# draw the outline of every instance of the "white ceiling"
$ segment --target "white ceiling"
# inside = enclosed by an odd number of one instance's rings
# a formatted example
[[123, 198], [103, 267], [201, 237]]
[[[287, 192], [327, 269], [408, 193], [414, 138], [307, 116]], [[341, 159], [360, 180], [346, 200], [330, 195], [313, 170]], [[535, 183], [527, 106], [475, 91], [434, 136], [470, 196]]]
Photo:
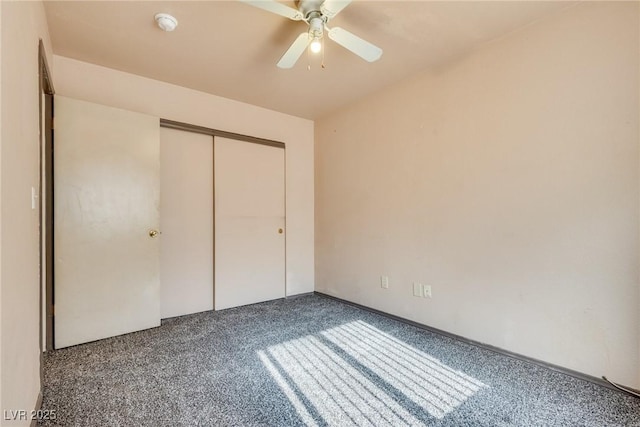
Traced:
[[[379, 61], [369, 64], [331, 41], [325, 41], [325, 69], [321, 68], [317, 57], [311, 57], [311, 63], [304, 54], [293, 69], [283, 71], [275, 65], [293, 40], [307, 28], [306, 23], [293, 21], [236, 1], [47, 1], [45, 5], [54, 53], [60, 55], [144, 76], [306, 118], [315, 119], [339, 107], [390, 84], [422, 71], [432, 70], [470, 52], [485, 43], [568, 6], [570, 2], [506, 1], [355, 1], [330, 22], [331, 27], [342, 27], [381, 47], [385, 52]], [[153, 16], [159, 12], [168, 12], [178, 18], [179, 26], [173, 33], [166, 33], [156, 28]], [[282, 2], [293, 7], [292, 1]]]

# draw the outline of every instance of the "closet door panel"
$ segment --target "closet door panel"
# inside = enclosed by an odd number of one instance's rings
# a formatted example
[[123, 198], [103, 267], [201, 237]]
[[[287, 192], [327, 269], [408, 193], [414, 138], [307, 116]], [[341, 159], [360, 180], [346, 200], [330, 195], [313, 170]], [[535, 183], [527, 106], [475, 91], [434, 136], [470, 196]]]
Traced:
[[221, 309], [260, 302], [285, 297], [285, 149], [247, 142], [215, 137], [214, 143], [215, 202], [215, 309]]

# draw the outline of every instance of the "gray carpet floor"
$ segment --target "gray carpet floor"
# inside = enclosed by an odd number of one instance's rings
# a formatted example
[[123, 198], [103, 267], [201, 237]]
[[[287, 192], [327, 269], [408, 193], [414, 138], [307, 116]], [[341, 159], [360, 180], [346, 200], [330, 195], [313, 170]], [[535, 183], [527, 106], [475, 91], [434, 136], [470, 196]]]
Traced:
[[41, 425], [88, 426], [383, 426], [420, 425], [453, 426], [640, 426], [640, 400], [610, 389], [399, 322], [317, 294], [214, 312], [208, 312], [166, 320], [157, 328], [46, 353], [44, 364], [43, 410], [55, 410], [56, 420], [42, 421]]

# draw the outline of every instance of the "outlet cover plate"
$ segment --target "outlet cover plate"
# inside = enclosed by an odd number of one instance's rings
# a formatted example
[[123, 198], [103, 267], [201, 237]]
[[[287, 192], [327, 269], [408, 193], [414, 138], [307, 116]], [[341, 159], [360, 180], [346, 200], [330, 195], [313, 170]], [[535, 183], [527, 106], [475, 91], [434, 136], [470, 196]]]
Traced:
[[413, 296], [418, 297], [422, 297], [424, 296], [422, 284], [415, 282], [413, 282]]
[[389, 280], [388, 276], [381, 276], [381, 287], [385, 289], [388, 289], [389, 287]]
[[423, 285], [423, 293], [425, 298], [432, 298], [432, 294], [431, 287], [430, 285]]

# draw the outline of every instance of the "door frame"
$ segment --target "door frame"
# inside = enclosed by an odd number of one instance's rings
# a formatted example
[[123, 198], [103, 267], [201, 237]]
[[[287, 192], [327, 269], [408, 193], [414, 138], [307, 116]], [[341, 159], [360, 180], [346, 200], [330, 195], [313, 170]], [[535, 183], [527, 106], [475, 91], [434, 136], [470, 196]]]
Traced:
[[[160, 127], [208, 135], [212, 136], [212, 142], [215, 146], [215, 138], [219, 137], [278, 148], [285, 150], [284, 161], [284, 178], [285, 176], [284, 187], [285, 211], [284, 224], [285, 230], [287, 230], [286, 199], [286, 145], [284, 142], [230, 132], [161, 118], [160, 121]], [[216, 296], [215, 277], [216, 262], [215, 249], [215, 187], [215, 148], [213, 150], [213, 171], [212, 169], [214, 195], [213, 200], [213, 239], [214, 243], [213, 250], [213, 306], [215, 312], [215, 300]], [[287, 243], [287, 237], [288, 233], [285, 233], [285, 240], [284, 245], [285, 257], [284, 294], [286, 299], [287, 293], [287, 272], [286, 267]]]
[[[42, 39], [40, 39], [38, 51], [39, 101], [39, 190], [38, 198], [39, 204], [39, 256], [40, 270], [39, 335], [40, 351], [46, 351], [53, 350], [54, 336], [53, 315], [54, 317], [53, 256], [53, 109], [53, 96], [55, 92], [49, 67], [47, 62], [46, 53]], [[43, 320], [43, 310], [46, 314]], [[43, 204], [43, 194], [45, 199]]]

